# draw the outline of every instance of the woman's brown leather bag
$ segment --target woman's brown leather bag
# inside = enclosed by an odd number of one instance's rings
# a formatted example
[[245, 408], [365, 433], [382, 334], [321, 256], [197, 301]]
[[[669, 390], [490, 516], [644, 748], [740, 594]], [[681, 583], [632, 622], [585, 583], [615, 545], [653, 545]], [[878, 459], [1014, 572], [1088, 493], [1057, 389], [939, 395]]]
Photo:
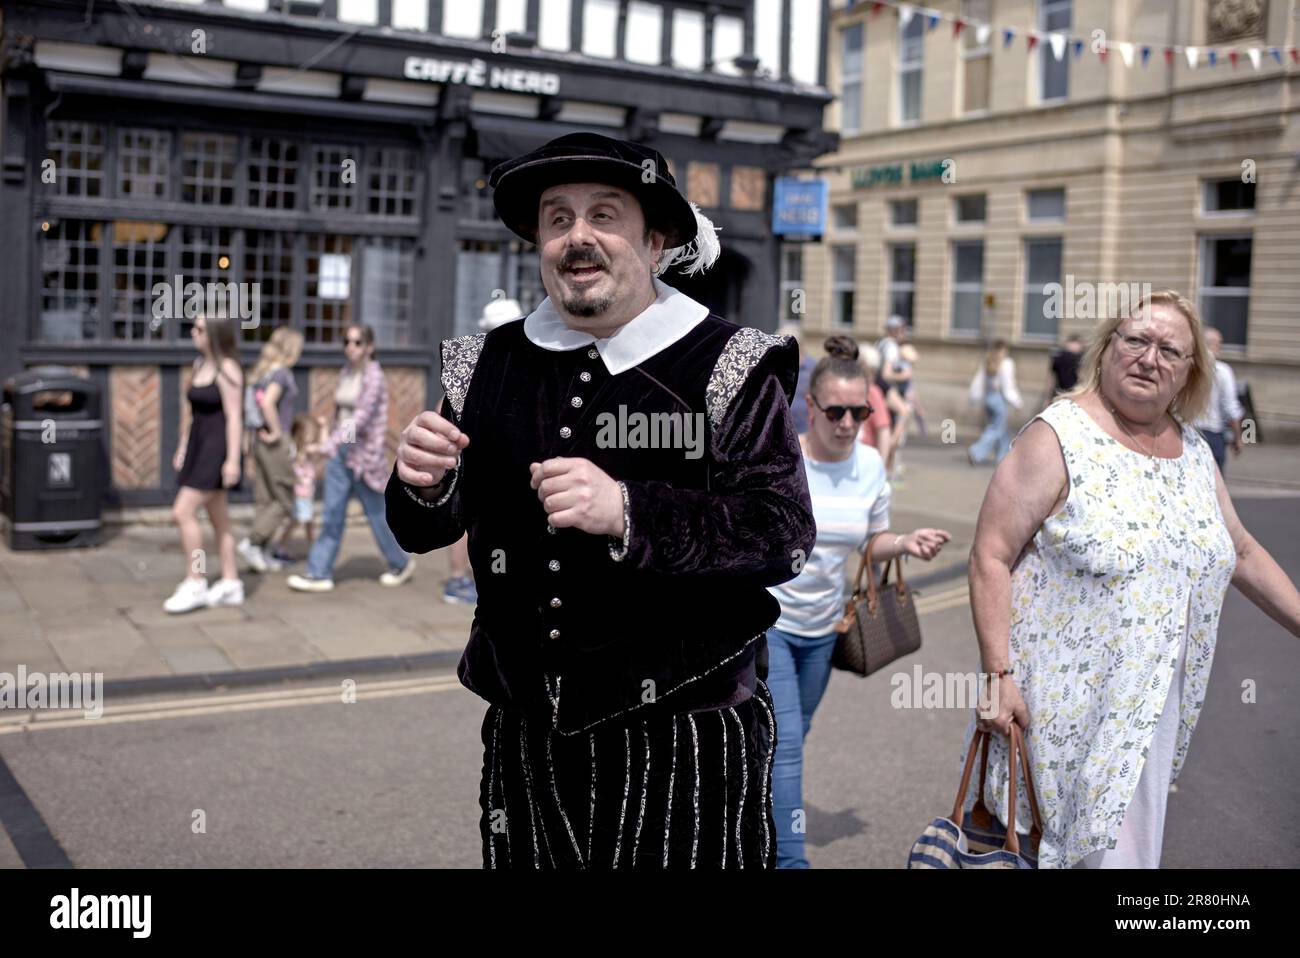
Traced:
[[[832, 659], [833, 666], [865, 677], [904, 655], [917, 651], [921, 645], [921, 636], [914, 598], [916, 594], [906, 587], [903, 576], [901, 554], [885, 566], [878, 588], [871, 576], [867, 575], [865, 595], [863, 589], [864, 574], [871, 566], [872, 551], [877, 537], [873, 535], [861, 560], [855, 579], [853, 592], [846, 604], [845, 614], [834, 628], [839, 633]], [[897, 565], [896, 584], [888, 585], [890, 568]]]

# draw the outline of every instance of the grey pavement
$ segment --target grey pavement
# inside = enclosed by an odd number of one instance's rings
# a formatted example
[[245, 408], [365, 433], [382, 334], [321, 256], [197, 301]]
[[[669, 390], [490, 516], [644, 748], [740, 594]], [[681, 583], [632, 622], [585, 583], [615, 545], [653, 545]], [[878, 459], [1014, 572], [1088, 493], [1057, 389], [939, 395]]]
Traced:
[[[449, 573], [447, 549], [418, 558], [412, 581], [396, 588], [381, 587], [376, 579], [385, 569], [368, 529], [355, 511], [347, 527], [331, 594], [300, 594], [287, 589], [283, 574], [242, 573], [247, 599], [243, 608], [204, 609], [175, 617], [161, 608], [186, 568], [166, 509], [132, 511], [110, 526], [106, 541], [97, 548], [15, 552], [0, 544], [0, 670], [103, 672], [106, 687], [123, 691], [264, 681], [296, 675], [328, 674], [367, 663], [375, 669], [453, 665], [467, 638], [473, 609], [441, 602], [442, 585]], [[945, 528], [954, 536], [945, 551], [931, 564], [908, 559], [905, 575], [926, 595], [961, 587], [980, 502], [993, 468], [970, 466], [965, 457], [963, 443], [946, 445], [914, 438], [903, 451], [904, 473], [894, 492], [893, 527], [903, 532], [922, 525]], [[1259, 445], [1229, 463], [1229, 487], [1234, 496], [1294, 495], [1300, 491], [1300, 446]], [[235, 511], [237, 531], [247, 519], [247, 508]], [[209, 554], [209, 577], [218, 575]]]
[[[203, 678], [275, 678], [289, 672], [327, 672], [341, 664], [366, 660], [381, 668], [404, 662], [426, 664], [455, 660], [468, 635], [473, 608], [441, 602], [442, 583], [449, 574], [447, 549], [419, 558], [411, 580], [396, 588], [381, 587], [377, 578], [386, 569], [365, 523], [355, 517], [349, 522], [336, 568], [334, 592], [318, 594], [293, 593], [284, 581], [301, 563], [277, 574], [240, 573], [247, 593], [245, 605], [170, 615], [161, 606], [186, 571], [174, 527], [164, 522], [165, 509], [152, 514], [136, 514], [131, 524], [110, 526], [105, 543], [92, 549], [15, 552], [0, 546], [0, 671], [14, 673], [20, 663], [30, 671], [103, 672], [106, 687], [156, 687], [165, 678], [176, 688]], [[209, 579], [217, 577], [215, 556], [208, 554]], [[204, 548], [214, 548], [209, 529]], [[305, 542], [298, 541], [298, 554], [305, 554]]]

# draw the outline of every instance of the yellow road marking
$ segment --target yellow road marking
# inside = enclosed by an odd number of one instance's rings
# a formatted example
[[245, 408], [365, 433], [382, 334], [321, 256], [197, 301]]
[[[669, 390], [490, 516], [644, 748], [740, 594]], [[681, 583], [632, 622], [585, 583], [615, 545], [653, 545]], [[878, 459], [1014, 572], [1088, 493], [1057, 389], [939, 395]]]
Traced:
[[[118, 704], [105, 702], [103, 715], [97, 719], [85, 717], [79, 710], [35, 711], [0, 720], [0, 735], [29, 731], [105, 725], [175, 718], [182, 718], [321, 704], [342, 704], [341, 679], [339, 685], [304, 689], [290, 689], [226, 696], [210, 696], [200, 699], [175, 699], [162, 702]], [[457, 679], [424, 679], [376, 683], [358, 682], [356, 690], [357, 700], [398, 697], [445, 691], [462, 687]]]
[[[300, 706], [341, 703], [342, 680], [335, 685], [182, 698], [148, 702], [105, 702], [103, 715], [97, 719], [87, 718], [76, 710], [36, 710], [0, 719], [0, 735], [30, 731], [194, 717]], [[446, 691], [463, 687], [455, 678], [411, 678], [374, 682], [357, 682], [356, 700], [400, 697]], [[920, 596], [917, 601], [917, 614], [929, 614], [969, 604], [968, 584], [962, 584], [944, 591]]]

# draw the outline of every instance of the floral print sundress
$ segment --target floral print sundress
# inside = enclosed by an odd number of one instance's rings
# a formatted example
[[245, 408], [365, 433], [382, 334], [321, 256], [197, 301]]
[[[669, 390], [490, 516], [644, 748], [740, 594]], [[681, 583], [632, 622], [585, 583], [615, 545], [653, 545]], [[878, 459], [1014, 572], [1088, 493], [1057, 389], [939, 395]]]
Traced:
[[[1010, 662], [1031, 718], [1027, 741], [1044, 828], [1039, 854], [1039, 868], [1068, 868], [1091, 853], [1113, 847], [1140, 775], [1171, 685], [1181, 645], [1187, 643], [1184, 686], [1172, 773], [1177, 779], [1203, 704], [1215, 649], [1219, 615], [1238, 559], [1216, 497], [1216, 466], [1207, 443], [1194, 428], [1180, 421], [1184, 453], [1177, 459], [1152, 459], [1119, 443], [1073, 400], [1059, 399], [1038, 415], [1056, 431], [1071, 485], [1065, 506], [1043, 523], [1011, 568]], [[985, 801], [1003, 823], [1007, 812], [1007, 738], [994, 734], [990, 749]], [[1027, 831], [1031, 816], [1021, 787], [1016, 830]], [[961, 754], [963, 761], [975, 726], [972, 719]], [[973, 776], [966, 807], [974, 800], [978, 776]]]

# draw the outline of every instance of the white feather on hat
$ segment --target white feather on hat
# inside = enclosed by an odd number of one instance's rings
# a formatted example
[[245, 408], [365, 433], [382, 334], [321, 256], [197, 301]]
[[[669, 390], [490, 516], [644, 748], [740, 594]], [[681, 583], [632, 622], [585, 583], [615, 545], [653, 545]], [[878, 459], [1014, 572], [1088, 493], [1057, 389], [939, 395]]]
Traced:
[[695, 216], [697, 227], [696, 237], [689, 244], [664, 250], [655, 275], [661, 275], [675, 264], [680, 264], [679, 269], [687, 275], [695, 275], [712, 266], [721, 255], [720, 243], [717, 236], [718, 228], [703, 214], [695, 203], [691, 202], [690, 206]]

